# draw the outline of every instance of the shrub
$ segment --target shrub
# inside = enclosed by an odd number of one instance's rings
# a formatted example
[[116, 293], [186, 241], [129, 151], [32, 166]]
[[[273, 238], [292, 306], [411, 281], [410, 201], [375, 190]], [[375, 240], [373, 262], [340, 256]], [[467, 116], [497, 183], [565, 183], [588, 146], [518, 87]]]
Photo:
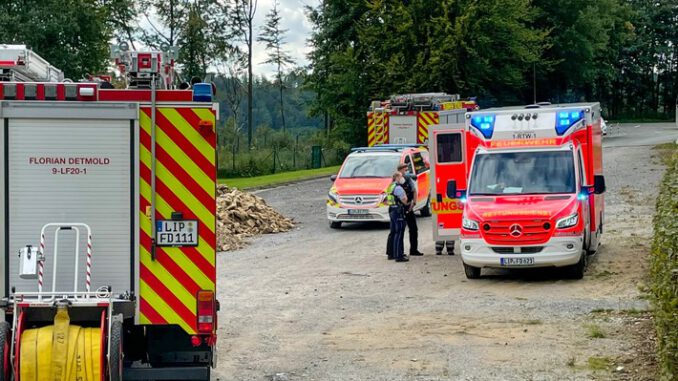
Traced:
[[656, 206], [656, 213], [654, 219], [654, 237], [652, 246], [651, 267], [651, 291], [658, 342], [658, 354], [662, 379], [671, 380], [678, 379], [678, 150], [674, 150], [674, 153], [670, 161], [662, 182]]

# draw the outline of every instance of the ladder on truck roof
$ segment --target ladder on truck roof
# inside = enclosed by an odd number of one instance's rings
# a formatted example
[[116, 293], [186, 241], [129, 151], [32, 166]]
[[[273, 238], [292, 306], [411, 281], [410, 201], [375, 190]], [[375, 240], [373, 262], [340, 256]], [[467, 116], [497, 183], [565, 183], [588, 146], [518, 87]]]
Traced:
[[0, 81], [7, 82], [60, 82], [64, 80], [64, 73], [50, 64], [47, 61], [24, 45], [10, 45], [2, 44], [0, 47]]

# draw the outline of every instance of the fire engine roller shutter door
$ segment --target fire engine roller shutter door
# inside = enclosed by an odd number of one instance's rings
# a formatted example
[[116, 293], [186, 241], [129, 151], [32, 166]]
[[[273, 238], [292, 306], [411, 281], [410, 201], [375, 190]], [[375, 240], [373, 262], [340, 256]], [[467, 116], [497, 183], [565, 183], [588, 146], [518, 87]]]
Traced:
[[[24, 103], [1, 109], [5, 120], [7, 187], [9, 196], [7, 200], [9, 223], [5, 230], [8, 235], [9, 275], [9, 286], [16, 286], [17, 291], [37, 291], [37, 281], [19, 279], [17, 250], [27, 244], [39, 245], [41, 226], [51, 222], [88, 224], [92, 230], [92, 290], [110, 285], [115, 293], [132, 289], [131, 264], [135, 251], [135, 215], [134, 179], [136, 160], [133, 156], [138, 114], [137, 104], [82, 104], [59, 102], [41, 104]], [[57, 291], [73, 291], [75, 231], [64, 231], [59, 234]], [[44, 280], [44, 291], [50, 291], [52, 282], [54, 229], [50, 229], [46, 237]], [[78, 274], [78, 290], [85, 291], [87, 232], [81, 228]]]
[[417, 115], [391, 115], [389, 119], [389, 128], [390, 144], [417, 144]]

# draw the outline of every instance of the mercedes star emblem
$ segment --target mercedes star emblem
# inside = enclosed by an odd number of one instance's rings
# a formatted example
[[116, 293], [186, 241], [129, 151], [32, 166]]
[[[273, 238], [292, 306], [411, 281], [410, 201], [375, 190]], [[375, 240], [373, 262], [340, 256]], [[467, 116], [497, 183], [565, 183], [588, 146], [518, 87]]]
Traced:
[[513, 237], [519, 237], [522, 235], [523, 229], [520, 225], [516, 224], [514, 224], [510, 226], [509, 230], [509, 234]]
[[363, 200], [362, 197], [359, 196], [355, 198], [355, 203], [358, 204], [362, 204]]

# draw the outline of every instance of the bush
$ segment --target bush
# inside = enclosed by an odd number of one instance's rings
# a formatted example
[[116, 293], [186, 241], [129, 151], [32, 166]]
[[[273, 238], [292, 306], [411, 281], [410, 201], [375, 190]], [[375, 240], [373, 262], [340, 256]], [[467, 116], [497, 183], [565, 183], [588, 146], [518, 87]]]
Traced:
[[678, 150], [674, 152], [662, 182], [656, 206], [656, 214], [654, 218], [654, 238], [652, 246], [651, 267], [651, 291], [658, 342], [658, 347], [661, 377], [666, 380], [678, 380]]

